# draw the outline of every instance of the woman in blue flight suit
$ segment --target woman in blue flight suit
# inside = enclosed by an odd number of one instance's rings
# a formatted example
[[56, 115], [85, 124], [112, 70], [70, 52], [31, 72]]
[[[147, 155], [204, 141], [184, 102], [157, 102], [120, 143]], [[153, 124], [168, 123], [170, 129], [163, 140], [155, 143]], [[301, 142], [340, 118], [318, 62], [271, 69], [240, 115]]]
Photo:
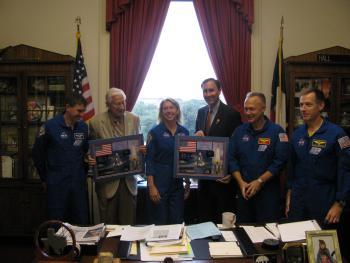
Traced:
[[146, 170], [148, 189], [148, 193], [150, 201], [149, 212], [151, 222], [158, 225], [165, 224], [183, 223], [184, 219], [184, 197], [189, 195], [189, 183], [186, 184], [186, 189], [184, 192], [183, 180], [178, 178], [173, 177], [174, 154], [175, 138], [176, 135], [180, 136], [189, 135], [189, 131], [184, 127], [179, 124], [181, 116], [181, 111], [178, 102], [169, 98], [162, 101], [159, 108], [159, 124], [150, 130], [148, 136], [146, 162]]

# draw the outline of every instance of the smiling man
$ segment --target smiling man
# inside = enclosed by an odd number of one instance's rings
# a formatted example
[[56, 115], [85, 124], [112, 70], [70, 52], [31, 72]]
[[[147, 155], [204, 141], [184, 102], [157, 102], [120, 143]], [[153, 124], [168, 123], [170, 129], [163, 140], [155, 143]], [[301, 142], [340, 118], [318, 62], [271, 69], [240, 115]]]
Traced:
[[292, 146], [292, 155], [290, 168], [288, 172], [288, 185], [289, 189], [287, 195], [286, 214], [290, 219], [294, 220], [317, 219], [320, 224], [325, 226], [329, 224], [338, 223], [350, 193], [350, 141], [344, 130], [321, 116], [321, 112], [325, 106], [325, 98], [323, 92], [315, 88], [311, 88], [302, 91], [299, 102], [302, 117], [305, 124], [295, 131], [291, 140]]
[[88, 207], [86, 177], [87, 175], [87, 165], [84, 161], [85, 155], [88, 149], [88, 126], [81, 119], [85, 111], [87, 103], [83, 97], [79, 96], [74, 96], [68, 99], [65, 112], [47, 121], [41, 128], [33, 146], [33, 160], [44, 186], [47, 190], [48, 206], [48, 218], [74, 224], [88, 224]]
[[[136, 176], [128, 176], [128, 177], [117, 179], [115, 178], [111, 180], [96, 182], [96, 191], [98, 199], [100, 218], [101, 222], [109, 224], [119, 224], [126, 225], [135, 224], [136, 220], [136, 205], [137, 185]], [[89, 124], [91, 139], [108, 139], [116, 137], [121, 137], [131, 135], [135, 135], [140, 133], [140, 121], [139, 117], [130, 112], [126, 111], [126, 96], [123, 90], [113, 87], [106, 92], [106, 105], [108, 110], [99, 114], [92, 119]]]
[[256, 92], [251, 92], [247, 94], [244, 104], [244, 109], [247, 121], [246, 123], [237, 128], [230, 140], [229, 151], [229, 171], [236, 180], [240, 190], [237, 203], [237, 219], [238, 223], [275, 222], [280, 218], [280, 207], [281, 201], [280, 197], [279, 174], [289, 158], [289, 147], [288, 138], [285, 132], [280, 126], [269, 121], [264, 114], [266, 107], [266, 100], [264, 94]]
[[[239, 112], [221, 102], [219, 98], [221, 91], [221, 84], [217, 79], [210, 78], [203, 81], [201, 85], [203, 96], [207, 104], [207, 106], [200, 108], [198, 111], [196, 122], [196, 131], [195, 135], [200, 136], [230, 137], [237, 126], [238, 127], [241, 123], [241, 118]], [[221, 223], [222, 213], [226, 211], [235, 211], [235, 197], [237, 189], [235, 182], [231, 181], [231, 176], [229, 175], [224, 178], [216, 181], [208, 180], [199, 180], [199, 220], [202, 222], [211, 221], [217, 223]]]

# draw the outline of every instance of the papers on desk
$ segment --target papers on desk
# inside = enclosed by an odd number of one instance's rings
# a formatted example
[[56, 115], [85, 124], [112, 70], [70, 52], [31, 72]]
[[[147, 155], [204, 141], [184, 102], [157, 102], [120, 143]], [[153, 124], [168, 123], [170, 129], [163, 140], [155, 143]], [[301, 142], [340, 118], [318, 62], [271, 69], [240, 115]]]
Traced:
[[[86, 227], [82, 227], [71, 225], [67, 223], [64, 223], [74, 232], [75, 236], [76, 242], [81, 245], [95, 245], [105, 234], [105, 225], [102, 223], [94, 226]], [[56, 235], [65, 236], [69, 245], [70, 244], [72, 243], [72, 239], [70, 234], [69, 233], [66, 228], [62, 227], [57, 231]]]
[[306, 239], [305, 231], [320, 230], [320, 226], [318, 224], [315, 220], [309, 220], [307, 221], [303, 221], [283, 224], [271, 223], [266, 224], [265, 227], [242, 226], [249, 237], [253, 243], [258, 243], [263, 242], [263, 240], [268, 238], [275, 239], [279, 239], [283, 242], [297, 241]]
[[147, 225], [149, 226], [137, 227], [129, 226], [125, 227], [122, 231], [120, 240], [123, 241], [133, 241], [144, 240], [149, 234], [149, 233], [154, 225]]
[[225, 241], [237, 241], [237, 238], [236, 237], [232, 231], [223, 231], [222, 229], [221, 233]]
[[264, 227], [260, 226], [240, 226], [244, 228], [245, 232], [246, 232], [253, 243], [260, 243], [264, 241], [262, 240], [269, 239], [275, 239], [277, 238]]
[[122, 235], [122, 231], [127, 227], [131, 225], [106, 225], [106, 231], [110, 231], [107, 235], [107, 237], [121, 236]]
[[243, 257], [242, 251], [241, 250], [237, 244], [237, 242], [209, 242], [209, 251], [212, 258], [220, 258]]
[[[187, 237], [187, 235], [183, 235], [181, 239], [180, 239], [178, 243], [166, 245], [162, 242], [160, 243], [162, 244], [158, 244], [151, 246], [150, 247], [149, 242], [146, 242], [146, 245], [150, 248], [149, 253], [154, 255], [161, 254], [173, 255], [174, 254], [186, 254], [188, 253], [188, 249], [189, 243]], [[155, 243], [157, 242], [153, 242], [151, 243]]]
[[[175, 261], [188, 261], [192, 260], [194, 256], [191, 247], [188, 243], [187, 238], [186, 239], [187, 245], [185, 245], [185, 250], [183, 247], [179, 248], [170, 248], [171, 252], [169, 253], [165, 252], [166, 250], [162, 247], [150, 247], [146, 246], [145, 242], [140, 242], [140, 255], [141, 261], [159, 261], [163, 262], [165, 258], [171, 256], [171, 258]], [[177, 250], [181, 252], [175, 253], [175, 252]], [[166, 249], [169, 250], [169, 248]]]
[[183, 233], [184, 225], [182, 224], [176, 224], [174, 225], [166, 225], [160, 226], [152, 225], [140, 227], [126, 226], [121, 232], [121, 241], [133, 241], [142, 240], [151, 241], [155, 242], [160, 241], [179, 240]]
[[286, 242], [297, 241], [306, 239], [306, 236], [305, 231], [321, 230], [320, 226], [318, 225], [317, 221], [313, 220], [309, 220], [307, 221], [303, 221], [290, 223], [280, 224], [279, 223], [278, 227], [281, 237], [281, 241]]
[[210, 222], [204, 222], [206, 223], [197, 224], [188, 226], [186, 230], [187, 234], [191, 240], [199, 239], [208, 237], [213, 236], [221, 235], [221, 233], [214, 223]]
[[184, 224], [172, 224], [174, 225], [169, 225], [153, 226], [150, 231], [148, 236], [146, 237], [146, 241], [160, 241], [177, 240], [182, 236], [184, 228]]

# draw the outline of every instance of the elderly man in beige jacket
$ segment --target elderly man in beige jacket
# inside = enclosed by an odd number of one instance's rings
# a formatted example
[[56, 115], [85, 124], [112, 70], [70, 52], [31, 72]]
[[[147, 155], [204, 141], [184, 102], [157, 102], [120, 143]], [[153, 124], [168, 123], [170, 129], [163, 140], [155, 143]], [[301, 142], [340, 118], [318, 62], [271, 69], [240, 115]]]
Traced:
[[[102, 222], [110, 224], [118, 224], [127, 225], [135, 223], [136, 215], [136, 206], [137, 182], [134, 176], [129, 176], [129, 177], [118, 179], [114, 179], [104, 182], [96, 182], [96, 189], [99, 205], [100, 218]], [[107, 111], [99, 114], [89, 122], [90, 136], [93, 139], [103, 139], [140, 134], [140, 122], [139, 117], [130, 112], [126, 111], [126, 96], [122, 89], [114, 88], [109, 89], [106, 95], [106, 102], [108, 109]]]

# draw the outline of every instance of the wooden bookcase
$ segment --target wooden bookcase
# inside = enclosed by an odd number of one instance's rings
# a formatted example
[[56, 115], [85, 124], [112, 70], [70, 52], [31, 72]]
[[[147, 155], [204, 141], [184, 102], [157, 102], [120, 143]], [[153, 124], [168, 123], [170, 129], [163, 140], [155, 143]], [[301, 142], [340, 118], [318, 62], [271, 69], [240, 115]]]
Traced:
[[6, 47], [0, 50], [0, 155], [1, 159], [0, 168], [0, 210], [3, 214], [0, 218], [0, 235], [31, 235], [39, 224], [46, 219], [46, 198], [31, 157], [32, 148], [38, 131], [45, 121], [60, 113], [64, 110], [66, 97], [70, 93], [73, 78], [74, 58], [67, 55], [63, 55], [24, 45]]
[[350, 131], [350, 50], [339, 46], [329, 48], [297, 56], [293, 56], [285, 59], [286, 88], [288, 96], [289, 108], [289, 133], [291, 134], [296, 127], [303, 123], [300, 117], [299, 102], [300, 93], [303, 88], [314, 86], [322, 90], [326, 96], [326, 106], [323, 115], [329, 118], [333, 122], [341, 126], [349, 133]]

